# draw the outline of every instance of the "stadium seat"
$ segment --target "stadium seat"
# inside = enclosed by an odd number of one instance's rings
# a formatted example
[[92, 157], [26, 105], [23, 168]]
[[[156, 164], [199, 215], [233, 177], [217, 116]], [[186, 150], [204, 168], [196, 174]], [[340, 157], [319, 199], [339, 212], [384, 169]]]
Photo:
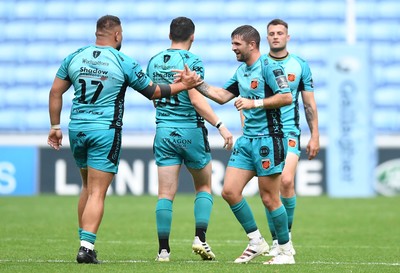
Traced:
[[45, 21], [61, 20], [68, 21], [72, 13], [76, 12], [75, 11], [74, 4], [75, 6], [75, 1], [65, 1], [53, 0], [49, 0], [48, 2], [47, 0], [45, 5], [41, 5], [41, 13]]
[[385, 108], [376, 108], [373, 114], [373, 119], [375, 127], [378, 132], [390, 133], [397, 132], [400, 130], [400, 126], [398, 121], [400, 120], [400, 112], [398, 107], [396, 108], [389, 108], [385, 107]]
[[[37, 18], [41, 18], [42, 5], [41, 5], [40, 1], [30, 0], [25, 0], [23, 1], [19, 1], [15, 4], [13, 9], [9, 10], [14, 18], [26, 20], [24, 19], [31, 19], [36, 20]], [[8, 2], [6, 1], [1, 1], [4, 2]], [[3, 7], [3, 2], [2, 5]]]
[[376, 1], [373, 6], [374, 13], [374, 17], [378, 19], [388, 20], [395, 20], [395, 22], [398, 22], [399, 16], [400, 6], [400, 2], [396, 0], [387, 0], [383, 1]]
[[356, 8], [355, 10], [356, 14], [355, 14], [357, 19], [362, 21], [366, 21], [368, 22], [373, 18], [375, 18], [374, 2], [376, 1], [372, 0], [365, 0], [363, 1], [355, 1]]
[[[311, 3], [310, 10], [314, 12], [313, 20], [330, 20], [338, 22], [344, 21], [346, 17], [346, 5], [342, 2], [344, 1], [328, 0], [330, 1], [324, 1], [322, 5], [319, 5], [315, 3]], [[306, 1], [299, 1], [299, 3], [303, 3]]]
[[374, 102], [377, 106], [382, 107], [391, 106], [395, 107], [398, 106], [400, 111], [400, 102], [399, 89], [394, 86], [384, 86], [373, 91], [374, 97]]
[[370, 32], [371, 38], [375, 41], [386, 41], [393, 42], [400, 41], [400, 21], [398, 20], [377, 20], [370, 24]]
[[25, 130], [24, 125], [24, 120], [26, 113], [24, 109], [12, 108], [8, 108], [6, 109], [2, 109], [0, 112], [0, 133], [17, 133], [21, 131], [21, 130]]
[[[4, 123], [0, 123], [0, 131], [5, 130], [15, 123], [14, 130], [21, 132], [48, 131], [48, 117], [42, 123], [31, 121], [29, 125], [23, 120], [27, 117], [17, 113], [26, 111], [39, 112], [31, 117], [44, 117], [47, 110], [48, 92], [58, 68], [65, 57], [79, 48], [95, 42], [95, 21], [104, 14], [115, 14], [121, 18], [124, 31], [124, 41], [122, 51], [137, 60], [144, 70], [151, 56], [170, 46], [168, 36], [170, 20], [178, 16], [189, 16], [196, 24], [195, 42], [190, 50], [202, 58], [205, 68], [205, 78], [210, 84], [221, 86], [232, 76], [239, 64], [231, 50], [231, 32], [240, 25], [251, 24], [259, 30], [261, 37], [261, 52], [266, 53], [268, 49], [266, 38], [266, 25], [272, 18], [281, 18], [289, 22], [289, 32], [292, 37], [288, 50], [306, 59], [312, 68], [320, 119], [321, 134], [325, 134], [329, 115], [326, 110], [329, 103], [329, 83], [331, 79], [327, 68], [330, 45], [337, 42], [346, 42], [346, 1], [286, 0], [284, 7], [272, 1], [252, 0], [215, 0], [196, 1], [176, 0], [173, 4], [162, 1], [139, 0], [135, 1], [115, 0], [72, 0], [68, 1], [50, 0], [10, 0], [1, 2], [0, 17], [3, 32], [0, 38], [0, 81], [1, 96], [0, 113]], [[400, 89], [400, 79], [397, 74], [400, 69], [400, 23], [399, 19], [400, 1], [394, 0], [364, 0], [355, 2], [357, 42], [365, 43], [370, 46], [371, 87], [374, 91], [374, 118], [377, 130], [383, 132], [400, 133], [400, 129], [393, 118], [400, 103], [395, 92]], [[126, 113], [140, 118], [131, 119], [126, 128], [132, 132], [154, 129], [154, 109], [146, 98], [128, 89], [126, 97]], [[68, 124], [73, 89], [65, 93], [62, 123]], [[226, 118], [236, 113], [232, 108], [211, 103], [218, 109], [223, 109], [222, 115]], [[241, 130], [234, 119], [230, 125], [237, 130]], [[307, 125], [303, 119], [302, 126], [307, 130]]]

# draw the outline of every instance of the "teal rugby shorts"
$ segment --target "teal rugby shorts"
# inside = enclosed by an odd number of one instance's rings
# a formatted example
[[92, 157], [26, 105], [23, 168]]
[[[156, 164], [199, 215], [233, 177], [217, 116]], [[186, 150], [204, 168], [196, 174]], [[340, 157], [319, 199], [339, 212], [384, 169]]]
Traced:
[[293, 153], [297, 155], [298, 156], [300, 156], [301, 152], [300, 141], [300, 135], [298, 134], [294, 134], [288, 134], [286, 138], [287, 142], [287, 152]]
[[287, 149], [287, 140], [283, 137], [278, 137], [266, 136], [251, 138], [245, 136], [241, 136], [236, 141], [231, 154], [228, 164], [229, 167], [231, 167], [248, 170], [256, 172], [256, 176], [266, 176], [281, 173], [284, 167], [286, 151]]
[[113, 173], [117, 173], [119, 164], [121, 148], [122, 131], [119, 129], [109, 129], [105, 130], [74, 131], [69, 131], [69, 135], [70, 147], [77, 166], [80, 168], [85, 168], [90, 167], [101, 171]]
[[210, 148], [208, 140], [208, 133], [207, 128], [203, 127], [193, 128], [168, 128], [164, 127], [162, 128], [158, 128], [157, 127], [153, 145], [153, 151], [157, 166], [165, 166], [180, 165], [183, 163], [188, 167], [194, 169], [203, 169], [211, 160]]

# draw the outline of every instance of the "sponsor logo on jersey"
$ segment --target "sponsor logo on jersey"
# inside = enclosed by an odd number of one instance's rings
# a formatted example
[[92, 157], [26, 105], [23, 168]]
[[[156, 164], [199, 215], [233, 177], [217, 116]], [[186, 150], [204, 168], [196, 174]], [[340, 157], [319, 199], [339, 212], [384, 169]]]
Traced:
[[182, 135], [181, 135], [175, 131], [174, 131], [170, 133], [170, 136], [173, 137], [182, 137]]
[[254, 79], [251, 81], [251, 85], [249, 86], [253, 89], [256, 89], [258, 86], [258, 79]]
[[155, 62], [154, 67], [154, 69], [158, 69], [167, 70], [174, 69], [175, 67], [171, 65], [161, 64], [156, 64]]
[[94, 65], [105, 66], [109, 66], [109, 63], [107, 62], [105, 62], [101, 60], [94, 60], [83, 58], [82, 61], [82, 63], [87, 64]]
[[270, 151], [269, 147], [265, 146], [262, 146], [259, 151], [260, 156], [264, 157], [269, 156], [267, 155], [271, 152]]
[[276, 80], [277, 83], [279, 88], [281, 89], [285, 89], [289, 88], [289, 86], [287, 78], [284, 76], [279, 76], [281, 77], [277, 77]]
[[77, 137], [82, 138], [82, 137], [86, 137], [86, 134], [82, 133], [84, 132], [79, 132], [77, 135]]
[[146, 74], [142, 71], [138, 71], [140, 72], [135, 72], [135, 73], [139, 80], [142, 78], [146, 76]]
[[195, 70], [197, 74], [202, 74], [204, 69], [202, 68], [204, 67], [198, 66], [194, 66], [193, 69], [194, 72]]
[[89, 76], [93, 75], [102, 76], [106, 76], [108, 75], [108, 71], [104, 70], [102, 70], [95, 68], [94, 69], [85, 67], [81, 67], [80, 70], [80, 75], [89, 75]]

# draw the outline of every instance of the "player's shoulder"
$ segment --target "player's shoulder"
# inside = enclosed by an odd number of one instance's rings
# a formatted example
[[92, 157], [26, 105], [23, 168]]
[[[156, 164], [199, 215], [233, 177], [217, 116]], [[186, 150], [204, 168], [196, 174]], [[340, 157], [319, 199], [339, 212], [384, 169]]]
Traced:
[[302, 64], [303, 63], [307, 63], [307, 61], [298, 55], [296, 54], [290, 53], [290, 57], [296, 60], [297, 61]]
[[90, 45], [86, 45], [88, 46], [84, 46], [79, 48], [73, 52], [68, 55], [66, 59], [71, 58], [72, 58], [77, 55], [79, 54], [83, 54], [83, 52], [87, 49], [91, 47]]
[[192, 60], [201, 60], [200, 56], [199, 56], [196, 54], [190, 51], [186, 50], [180, 50], [179, 53], [181, 55], [183, 59]]
[[137, 61], [132, 57], [120, 51], [113, 48], [110, 49], [111, 52], [120, 62], [125, 63], [137, 63]]
[[267, 54], [262, 54], [259, 59], [262, 69], [268, 71], [268, 70], [272, 71], [278, 68], [281, 69], [283, 69], [281, 64], [272, 58]]

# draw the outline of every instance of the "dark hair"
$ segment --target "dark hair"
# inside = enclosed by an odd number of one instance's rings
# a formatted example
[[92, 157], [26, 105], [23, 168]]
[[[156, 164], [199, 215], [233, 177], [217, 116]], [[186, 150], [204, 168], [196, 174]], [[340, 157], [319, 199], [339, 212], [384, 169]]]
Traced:
[[231, 35], [231, 38], [235, 38], [233, 37], [238, 36], [242, 38], [245, 42], [249, 43], [253, 40], [256, 44], [257, 48], [259, 48], [260, 42], [260, 35], [258, 31], [253, 27], [249, 25], [242, 25], [234, 30]]
[[121, 26], [121, 22], [119, 18], [115, 16], [111, 15], [105, 15], [98, 19], [96, 29], [102, 31], [110, 30], [117, 26]]
[[170, 36], [172, 41], [178, 42], [182, 42], [188, 40], [191, 35], [194, 34], [195, 28], [195, 26], [192, 20], [186, 17], [177, 17], [171, 21], [170, 28]]
[[274, 19], [268, 23], [267, 28], [268, 29], [270, 25], [283, 25], [287, 30], [288, 28], [288, 24], [284, 21], [281, 19]]

